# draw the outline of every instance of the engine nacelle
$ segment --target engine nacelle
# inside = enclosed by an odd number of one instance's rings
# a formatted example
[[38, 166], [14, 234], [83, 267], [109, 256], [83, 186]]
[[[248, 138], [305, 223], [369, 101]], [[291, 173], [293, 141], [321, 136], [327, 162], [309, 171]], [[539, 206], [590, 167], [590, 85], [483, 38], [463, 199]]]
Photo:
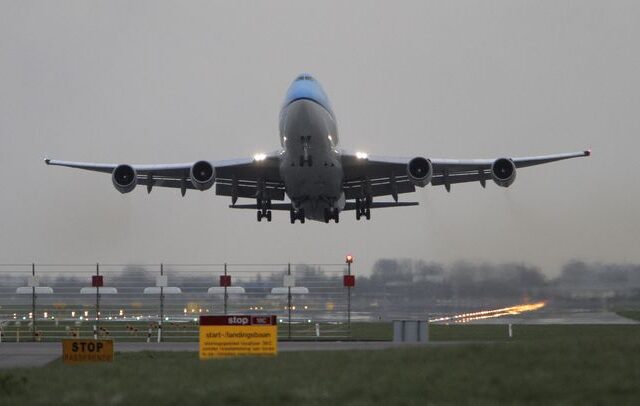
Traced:
[[432, 164], [430, 160], [422, 157], [416, 157], [411, 159], [407, 165], [407, 173], [410, 180], [413, 184], [417, 186], [422, 187], [426, 186], [430, 182], [433, 175], [433, 168]]
[[491, 176], [496, 184], [502, 187], [509, 187], [515, 181], [516, 175], [516, 167], [514, 163], [511, 159], [507, 158], [499, 158], [494, 161], [491, 167]]
[[203, 191], [208, 189], [212, 187], [215, 181], [215, 168], [209, 162], [205, 161], [198, 161], [192, 165], [190, 172], [190, 178], [192, 183], [196, 189]]
[[118, 166], [113, 170], [112, 177], [112, 181], [114, 186], [119, 192], [123, 193], [128, 193], [134, 190], [137, 184], [137, 175], [135, 169], [129, 165], [123, 164]]

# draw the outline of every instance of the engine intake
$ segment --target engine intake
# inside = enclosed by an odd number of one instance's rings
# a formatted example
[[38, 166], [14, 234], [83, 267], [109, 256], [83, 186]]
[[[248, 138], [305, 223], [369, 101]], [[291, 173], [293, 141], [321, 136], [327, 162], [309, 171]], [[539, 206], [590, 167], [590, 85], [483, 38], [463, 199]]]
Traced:
[[123, 193], [128, 193], [134, 190], [137, 184], [137, 175], [135, 169], [129, 165], [123, 164], [118, 166], [113, 170], [112, 177], [112, 181], [114, 186], [119, 192]]
[[196, 189], [203, 191], [208, 189], [212, 187], [215, 181], [215, 168], [209, 162], [205, 161], [198, 161], [192, 165], [190, 172], [190, 178], [192, 183]]
[[411, 159], [407, 165], [407, 173], [410, 180], [413, 184], [417, 186], [422, 187], [426, 186], [431, 180], [433, 173], [433, 167], [431, 161], [425, 158], [421, 157], [416, 157]]
[[515, 165], [511, 159], [507, 158], [500, 158], [495, 160], [491, 167], [491, 174], [492, 178], [496, 184], [502, 187], [509, 187], [515, 181], [516, 175], [516, 169]]

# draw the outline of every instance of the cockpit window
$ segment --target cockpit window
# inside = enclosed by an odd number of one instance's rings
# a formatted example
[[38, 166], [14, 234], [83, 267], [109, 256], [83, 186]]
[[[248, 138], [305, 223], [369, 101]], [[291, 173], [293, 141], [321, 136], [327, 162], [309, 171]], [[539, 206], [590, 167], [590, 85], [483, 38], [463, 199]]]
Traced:
[[296, 81], [303, 80], [307, 80], [312, 81], [314, 80], [312, 76], [306, 74], [302, 74], [296, 78]]

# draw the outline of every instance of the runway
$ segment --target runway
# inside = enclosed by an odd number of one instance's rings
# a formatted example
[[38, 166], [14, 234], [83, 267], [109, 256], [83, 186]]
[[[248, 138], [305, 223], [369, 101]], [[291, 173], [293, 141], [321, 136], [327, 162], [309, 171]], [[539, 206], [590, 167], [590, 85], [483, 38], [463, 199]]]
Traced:
[[471, 324], [534, 324], [538, 325], [579, 324], [603, 324], [608, 325], [631, 324], [638, 324], [638, 321], [623, 317], [613, 312], [591, 311], [582, 311], [578, 310], [570, 311], [559, 311], [555, 310], [547, 312], [543, 311], [526, 314], [481, 320], [472, 321]]
[[[29, 367], [43, 366], [61, 356], [62, 348], [62, 343], [0, 343], [0, 368]], [[413, 346], [444, 346], [473, 344], [475, 342], [432, 342], [424, 344], [408, 343], [395, 343], [387, 341], [372, 342], [352, 341], [321, 342], [279, 342], [278, 347], [278, 352], [313, 351], [336, 351], [379, 350], [391, 348], [405, 348]], [[113, 349], [117, 352], [160, 351], [177, 351], [198, 352], [198, 342], [142, 343], [116, 342]]]

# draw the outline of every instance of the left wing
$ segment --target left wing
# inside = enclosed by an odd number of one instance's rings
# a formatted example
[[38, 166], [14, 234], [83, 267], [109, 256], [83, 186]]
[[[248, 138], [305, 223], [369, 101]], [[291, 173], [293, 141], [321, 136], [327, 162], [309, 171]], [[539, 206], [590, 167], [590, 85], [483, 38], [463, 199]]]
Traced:
[[279, 173], [280, 152], [276, 152], [268, 155], [257, 155], [252, 158], [218, 161], [202, 161], [173, 164], [143, 165], [108, 164], [62, 161], [45, 159], [46, 165], [63, 166], [73, 168], [112, 174], [112, 180], [116, 188], [123, 193], [131, 192], [138, 184], [146, 186], [149, 193], [156, 186], [161, 187], [180, 188], [183, 197], [187, 189], [206, 190], [215, 185], [216, 195], [231, 196], [233, 204], [239, 197], [248, 198], [258, 198], [276, 200], [284, 200], [284, 185]]
[[480, 159], [459, 160], [451, 159], [430, 159], [419, 157], [413, 158], [371, 157], [362, 153], [346, 153], [342, 155], [342, 161], [344, 172], [344, 183], [345, 197], [349, 199], [390, 195], [397, 201], [398, 194], [411, 192], [415, 191], [415, 186], [425, 186], [429, 183], [435, 186], [443, 185], [450, 192], [451, 184], [469, 182], [480, 182], [484, 188], [487, 180], [494, 180], [499, 186], [508, 187], [515, 179], [516, 169], [558, 161], [572, 158], [590, 156], [591, 150], [577, 152], [538, 156], [514, 158]]

